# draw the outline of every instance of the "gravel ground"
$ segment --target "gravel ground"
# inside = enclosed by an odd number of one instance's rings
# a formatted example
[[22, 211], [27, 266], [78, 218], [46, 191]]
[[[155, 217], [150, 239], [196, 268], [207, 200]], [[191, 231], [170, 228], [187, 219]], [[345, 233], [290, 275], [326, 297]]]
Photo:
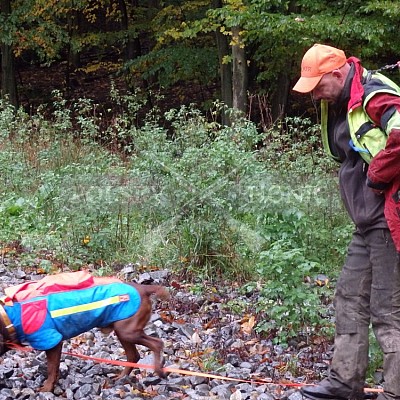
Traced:
[[[152, 399], [157, 400], [182, 399], [205, 400], [209, 399], [248, 400], [252, 399], [269, 400], [279, 399], [302, 400], [299, 391], [293, 387], [273, 384], [272, 382], [303, 382], [311, 377], [315, 377], [315, 368], [321, 375], [326, 371], [329, 360], [329, 349], [322, 357], [310, 354], [311, 347], [304, 346], [287, 349], [272, 344], [271, 340], [261, 340], [252, 332], [243, 332], [243, 320], [237, 315], [232, 315], [223, 310], [224, 299], [215, 294], [208, 297], [192, 294], [176, 282], [171, 284], [167, 271], [158, 271], [135, 276], [135, 266], [128, 266], [123, 269], [121, 277], [141, 283], [160, 283], [170, 287], [172, 298], [170, 304], [154, 303], [152, 318], [145, 332], [159, 337], [164, 341], [165, 366], [218, 375], [220, 379], [172, 373], [165, 379], [161, 379], [150, 370], [136, 368], [130, 376], [118, 381], [114, 379], [120, 371], [120, 367], [63, 354], [60, 370], [60, 378], [53, 393], [39, 393], [35, 390], [42, 385], [46, 375], [46, 358], [44, 352], [9, 351], [0, 358], [0, 400], [17, 399]], [[125, 360], [123, 351], [114, 334], [105, 335], [96, 329], [64, 342], [63, 351], [83, 354], [106, 359]], [[30, 274], [20, 269], [11, 272], [5, 267], [0, 267], [0, 293], [4, 287], [43, 277]], [[141, 357], [140, 364], [152, 364], [152, 356], [145, 347], [138, 346]], [[265, 384], [223, 380], [226, 376], [242, 380], [264, 379]], [[302, 366], [302, 376], [295, 378], [291, 374], [298, 375], [298, 363]], [[229, 293], [230, 298], [237, 295]]]

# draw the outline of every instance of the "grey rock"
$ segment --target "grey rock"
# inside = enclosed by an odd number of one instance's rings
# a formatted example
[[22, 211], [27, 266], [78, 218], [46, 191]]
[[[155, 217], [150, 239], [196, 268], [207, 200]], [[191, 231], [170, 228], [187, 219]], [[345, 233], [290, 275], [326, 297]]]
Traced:
[[129, 280], [128, 277], [132, 276], [132, 275], [136, 274], [137, 268], [138, 270], [139, 265], [133, 264], [127, 264], [120, 272], [124, 278], [124, 279]]
[[33, 389], [27, 388], [25, 388], [21, 390], [20, 398], [29, 398], [36, 395], [36, 393]]
[[184, 392], [189, 396], [190, 400], [208, 400], [215, 399], [215, 397], [211, 397], [208, 395], [204, 395], [196, 390], [192, 389], [188, 389]]
[[301, 395], [300, 391], [297, 391], [293, 393], [288, 396], [288, 400], [303, 400], [304, 398], [302, 394]]
[[15, 278], [20, 279], [25, 279], [27, 277], [26, 273], [22, 270], [21, 269], [17, 269], [14, 273]]
[[229, 399], [232, 393], [233, 384], [229, 383], [230, 384], [221, 384], [212, 388], [210, 392], [210, 393], [215, 394], [222, 400], [223, 399]]
[[195, 387], [195, 390], [201, 394], [203, 394], [205, 395], [210, 393], [211, 389], [210, 385], [206, 384], [200, 384]]
[[154, 271], [150, 272], [150, 275], [156, 284], [162, 283], [167, 279], [170, 274], [171, 273], [167, 270], [156, 270], [158, 271]]
[[[276, 400], [276, 397], [275, 397], [270, 394], [264, 393], [258, 394], [258, 393], [253, 395], [256, 397], [251, 397], [251, 400]], [[302, 400], [304, 400], [303, 398]]]
[[49, 392], [41, 392], [36, 395], [38, 400], [52, 400], [56, 398], [54, 394]]
[[189, 378], [191, 386], [197, 386], [206, 382], [206, 378], [201, 376], [193, 376], [189, 377]]
[[141, 284], [151, 284], [155, 281], [154, 280], [150, 274], [151, 273], [145, 273], [141, 274], [137, 280], [138, 283]]
[[226, 361], [235, 367], [238, 367], [242, 361], [240, 357], [236, 354], [228, 354], [226, 358]]
[[14, 372], [14, 369], [12, 368], [5, 368], [0, 370], [0, 380], [12, 378], [10, 377], [13, 376]]
[[161, 378], [157, 376], [152, 376], [154, 377], [148, 377], [144, 379], [143, 380], [142, 382], [144, 386], [151, 386], [156, 385], [160, 383], [162, 379]]
[[240, 368], [245, 369], [252, 371], [254, 367], [254, 365], [252, 363], [248, 362], [243, 362], [240, 364]]
[[0, 399], [3, 400], [13, 400], [16, 398], [16, 394], [13, 390], [5, 388], [0, 390]]

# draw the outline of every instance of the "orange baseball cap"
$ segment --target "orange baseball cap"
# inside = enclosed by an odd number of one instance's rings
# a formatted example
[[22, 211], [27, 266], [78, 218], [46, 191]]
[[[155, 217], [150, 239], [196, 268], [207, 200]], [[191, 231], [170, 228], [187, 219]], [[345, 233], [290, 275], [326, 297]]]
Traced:
[[313, 90], [317, 86], [323, 75], [341, 67], [346, 64], [346, 57], [343, 51], [330, 46], [320, 44], [316, 44], [306, 52], [302, 60], [301, 67], [301, 76], [293, 88], [293, 90], [302, 93], [307, 93]]

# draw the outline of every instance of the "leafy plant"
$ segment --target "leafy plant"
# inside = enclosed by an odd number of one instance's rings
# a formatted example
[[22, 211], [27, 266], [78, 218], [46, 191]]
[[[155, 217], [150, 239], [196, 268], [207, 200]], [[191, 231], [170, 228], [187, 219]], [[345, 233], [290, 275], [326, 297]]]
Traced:
[[[164, 127], [155, 107], [138, 123], [138, 117], [146, 103], [140, 93], [122, 97], [114, 90], [113, 97], [119, 112], [106, 122], [97, 105], [83, 99], [69, 105], [59, 93], [54, 93], [54, 104], [47, 108], [43, 106], [36, 114], [28, 115], [22, 110], [14, 111], [3, 102], [0, 108], [0, 176], [2, 180], [0, 208], [0, 242], [18, 241], [33, 253], [46, 249], [47, 256], [37, 264], [47, 270], [59, 264], [77, 268], [89, 264], [103, 273], [122, 263], [132, 261], [169, 268], [187, 281], [230, 279], [248, 283], [246, 290], [261, 284], [255, 307], [266, 319], [258, 321], [258, 332], [276, 331], [281, 342], [308, 324], [317, 327], [327, 326], [321, 305], [331, 296], [331, 289], [305, 283], [305, 278], [324, 273], [334, 278], [343, 259], [350, 226], [339, 199], [335, 174], [320, 148], [317, 129], [309, 120], [291, 119], [262, 133], [251, 122], [239, 116], [234, 117], [230, 126], [221, 125], [215, 120], [210, 121], [194, 106], [183, 106], [165, 113], [169, 128]], [[35, 258], [26, 256], [31, 266]]]
[[321, 298], [332, 297], [332, 289], [328, 287], [321, 287], [315, 284], [306, 283], [309, 279], [319, 273], [322, 269], [318, 263], [309, 260], [305, 257], [301, 248], [290, 248], [285, 238], [274, 243], [269, 250], [262, 252], [257, 270], [262, 280], [257, 307], [257, 311], [264, 313], [266, 320], [261, 321], [257, 326], [257, 331], [266, 333], [272, 330], [277, 332], [277, 340], [286, 342], [288, 338], [295, 336], [301, 331], [305, 332], [307, 326], [319, 327], [331, 324], [324, 314], [325, 309], [321, 307]]
[[374, 375], [378, 371], [383, 369], [383, 353], [372, 330], [370, 330], [369, 337], [369, 362], [367, 372], [366, 374], [367, 378], [367, 382], [371, 384], [380, 384], [383, 383], [379, 381], [377, 382]]

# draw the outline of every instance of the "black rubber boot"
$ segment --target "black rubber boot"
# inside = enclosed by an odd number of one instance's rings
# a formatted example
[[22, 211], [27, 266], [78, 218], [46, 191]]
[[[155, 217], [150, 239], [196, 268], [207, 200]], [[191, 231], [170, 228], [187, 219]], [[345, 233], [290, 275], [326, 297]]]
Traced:
[[325, 385], [316, 385], [314, 386], [306, 386], [302, 387], [300, 391], [301, 391], [302, 395], [308, 399], [313, 400], [352, 400], [371, 399], [375, 399], [376, 395], [372, 393], [363, 393], [356, 397], [352, 398], [344, 397], [340, 395], [336, 394], [336, 390]]
[[349, 400], [345, 397], [342, 397], [337, 395], [334, 390], [322, 385], [317, 385], [313, 386], [306, 386], [300, 389], [302, 395], [309, 399], [314, 400]]

